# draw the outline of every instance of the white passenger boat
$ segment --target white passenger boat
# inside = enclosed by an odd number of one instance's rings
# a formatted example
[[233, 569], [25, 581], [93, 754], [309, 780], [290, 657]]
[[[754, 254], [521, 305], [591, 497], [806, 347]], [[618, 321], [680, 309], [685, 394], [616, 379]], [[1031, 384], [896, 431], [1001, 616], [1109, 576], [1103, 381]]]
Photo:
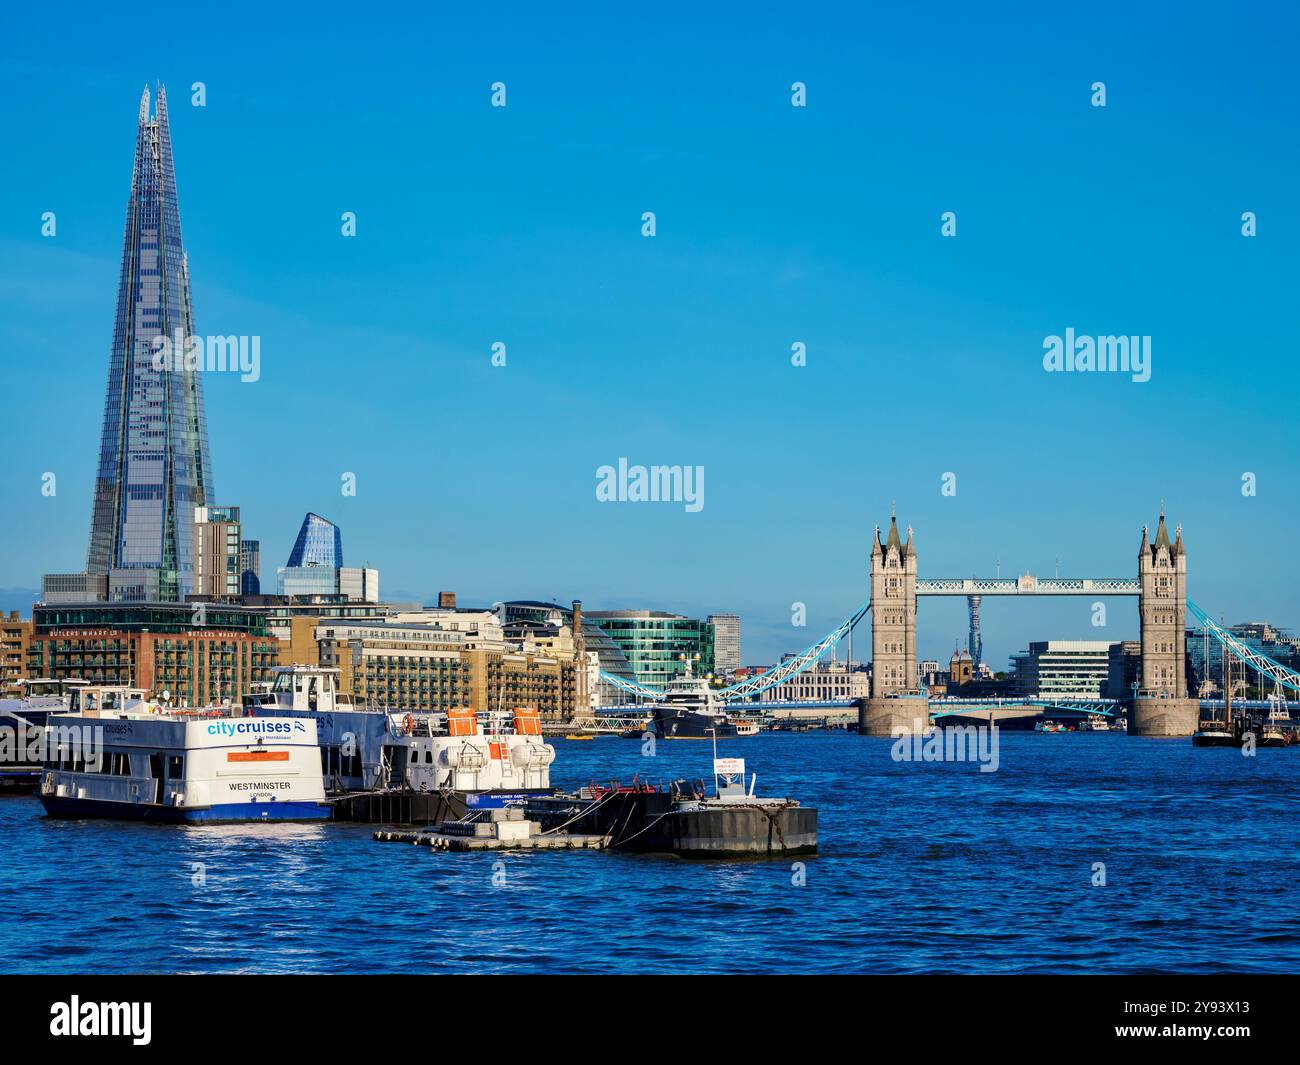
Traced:
[[68, 710], [72, 692], [87, 683], [82, 679], [30, 678], [17, 680], [12, 696], [0, 699], [0, 794], [11, 792], [29, 792], [37, 788], [43, 763], [43, 729], [48, 715]]
[[314, 719], [242, 716], [219, 710], [180, 711], [150, 703], [139, 689], [90, 685], [73, 692], [68, 712], [50, 715], [45, 726], [46, 760], [39, 789], [42, 803], [50, 816], [69, 818], [95, 817], [172, 822], [290, 821], [329, 819]]
[[338, 669], [302, 665], [275, 668], [270, 690], [244, 695], [245, 712], [308, 719], [316, 723], [323, 768], [330, 793], [400, 790], [435, 792], [448, 790], [472, 796], [470, 805], [486, 805], [479, 799], [551, 792], [549, 770], [557, 755], [554, 747], [543, 739], [537, 709], [522, 707], [503, 712], [477, 713], [470, 709], [453, 709], [443, 714], [357, 708], [338, 688]]

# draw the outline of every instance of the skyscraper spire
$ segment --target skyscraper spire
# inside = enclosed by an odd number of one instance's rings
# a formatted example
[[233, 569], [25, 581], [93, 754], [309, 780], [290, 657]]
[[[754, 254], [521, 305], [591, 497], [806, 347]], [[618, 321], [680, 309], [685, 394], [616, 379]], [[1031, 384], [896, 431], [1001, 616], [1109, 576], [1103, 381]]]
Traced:
[[193, 589], [193, 508], [212, 499], [207, 437], [199, 373], [164, 359], [155, 365], [158, 338], [188, 338], [194, 331], [176, 190], [164, 86], [157, 86], [152, 119], [148, 85], [142, 91], [130, 197], [127, 208], [116, 313], [110, 359], [87, 566], [89, 573], [132, 571], [119, 575], [129, 598], [181, 600]]

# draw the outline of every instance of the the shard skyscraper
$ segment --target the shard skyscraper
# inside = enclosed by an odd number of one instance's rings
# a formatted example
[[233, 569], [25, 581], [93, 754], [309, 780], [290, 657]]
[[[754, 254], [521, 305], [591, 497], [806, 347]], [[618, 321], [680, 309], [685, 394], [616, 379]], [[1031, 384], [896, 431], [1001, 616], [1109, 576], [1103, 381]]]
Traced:
[[194, 336], [187, 264], [182, 238], [164, 88], [160, 84], [152, 117], [147, 86], [141, 98], [130, 200], [128, 204], [87, 565], [90, 573], [108, 573], [112, 599], [161, 601], [183, 600], [194, 588], [194, 508], [213, 498], [200, 372], [178, 367], [174, 358], [156, 358], [156, 339]]

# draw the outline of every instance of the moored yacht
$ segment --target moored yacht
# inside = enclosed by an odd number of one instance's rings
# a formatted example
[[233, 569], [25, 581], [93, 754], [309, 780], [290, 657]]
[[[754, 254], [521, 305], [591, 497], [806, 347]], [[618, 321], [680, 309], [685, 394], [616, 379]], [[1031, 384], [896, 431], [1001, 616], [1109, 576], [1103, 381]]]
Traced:
[[723, 701], [709, 683], [707, 678], [695, 675], [688, 658], [685, 673], [670, 680], [666, 686], [662, 699], [650, 707], [657, 736], [663, 739], [715, 739], [732, 738], [740, 735], [737, 725], [728, 718]]

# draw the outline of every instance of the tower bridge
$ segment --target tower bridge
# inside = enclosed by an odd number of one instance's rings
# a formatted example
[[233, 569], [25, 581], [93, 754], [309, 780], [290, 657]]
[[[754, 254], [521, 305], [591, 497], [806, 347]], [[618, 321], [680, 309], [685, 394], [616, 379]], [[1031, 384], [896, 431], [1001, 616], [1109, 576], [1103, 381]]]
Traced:
[[1071, 596], [1135, 596], [1138, 600], [1141, 648], [1141, 686], [1129, 719], [1129, 731], [1136, 735], [1180, 736], [1193, 734], [1198, 724], [1199, 701], [1187, 697], [1185, 669], [1185, 630], [1187, 558], [1180, 526], [1170, 540], [1162, 506], [1154, 541], [1143, 526], [1136, 578], [1039, 578], [1029, 573], [1015, 578], [921, 578], [918, 573], [918, 553], [910, 525], [904, 540], [893, 515], [885, 538], [878, 525], [873, 534], [870, 561], [870, 610], [872, 617], [872, 692], [862, 719], [862, 730], [875, 735], [893, 735], [898, 728], [928, 727], [930, 718], [929, 696], [917, 689], [917, 599], [921, 596]]
[[[924, 596], [964, 596], [977, 608], [982, 596], [1127, 596], [1137, 598], [1141, 648], [1140, 686], [1128, 717], [1128, 733], [1143, 736], [1190, 736], [1197, 728], [1201, 701], [1187, 695], [1185, 623], [1188, 615], [1234, 657], [1277, 686], [1300, 694], [1300, 674], [1252, 649], [1187, 598], [1187, 556], [1180, 526], [1171, 540], [1162, 505], [1154, 539], [1143, 526], [1136, 577], [1040, 578], [1030, 574], [1006, 578], [921, 578], [918, 572], [918, 554], [912, 528], [903, 539], [893, 515], [885, 538], [876, 526], [870, 552], [870, 596], [847, 619], [807, 649], [760, 675], [719, 690], [727, 700], [745, 700], [801, 674], [829, 652], [870, 612], [872, 657], [871, 693], [859, 715], [860, 731], [872, 735], [894, 735], [897, 729], [927, 728], [935, 718], [963, 712], [956, 700], [938, 700], [932, 708], [928, 694], [918, 689], [917, 652], [917, 598]], [[1022, 703], [1107, 716], [1110, 706], [1071, 700], [1069, 707], [1052, 700], [1030, 698]], [[604, 673], [601, 677], [637, 698], [660, 698], [662, 692]], [[977, 611], [971, 629], [977, 631]]]

